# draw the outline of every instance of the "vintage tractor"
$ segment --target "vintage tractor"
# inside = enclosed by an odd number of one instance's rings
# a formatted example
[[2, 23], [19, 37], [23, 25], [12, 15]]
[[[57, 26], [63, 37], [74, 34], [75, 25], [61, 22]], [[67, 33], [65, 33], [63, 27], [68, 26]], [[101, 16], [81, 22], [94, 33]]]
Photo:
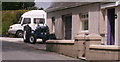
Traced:
[[48, 40], [50, 35], [49, 34], [49, 30], [48, 26], [38, 26], [35, 30], [31, 30], [33, 29], [27, 24], [28, 25], [24, 26], [24, 34], [23, 38], [25, 43], [30, 42], [28, 43], [35, 44], [37, 39], [39, 38], [42, 39], [43, 43], [47, 42], [45, 41]]

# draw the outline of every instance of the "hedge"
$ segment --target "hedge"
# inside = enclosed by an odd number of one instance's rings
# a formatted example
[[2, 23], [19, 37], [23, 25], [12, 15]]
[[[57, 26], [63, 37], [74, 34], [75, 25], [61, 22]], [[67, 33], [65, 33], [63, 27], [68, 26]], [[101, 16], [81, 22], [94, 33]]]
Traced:
[[[8, 30], [10, 25], [12, 25], [17, 22], [19, 21], [20, 16], [24, 13], [28, 11], [29, 10], [9, 10], [5, 11], [2, 11], [2, 35], [1, 33], [0, 36], [7, 36], [8, 34]], [[1, 30], [1, 27], [0, 29]], [[0, 32], [1, 32], [1, 31], [0, 31]]]

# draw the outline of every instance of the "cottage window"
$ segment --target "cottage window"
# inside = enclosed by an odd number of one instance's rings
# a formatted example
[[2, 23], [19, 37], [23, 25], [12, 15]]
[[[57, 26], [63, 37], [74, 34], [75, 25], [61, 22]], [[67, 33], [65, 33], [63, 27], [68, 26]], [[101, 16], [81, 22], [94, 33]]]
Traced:
[[55, 17], [52, 17], [52, 32], [55, 33]]
[[81, 30], [84, 31], [88, 31], [88, 26], [89, 28], [88, 23], [89, 23], [88, 20], [88, 13], [84, 13], [86, 14], [81, 14], [81, 16], [82, 28]]
[[88, 30], [88, 20], [84, 20], [83, 22], [82, 20], [82, 30]]

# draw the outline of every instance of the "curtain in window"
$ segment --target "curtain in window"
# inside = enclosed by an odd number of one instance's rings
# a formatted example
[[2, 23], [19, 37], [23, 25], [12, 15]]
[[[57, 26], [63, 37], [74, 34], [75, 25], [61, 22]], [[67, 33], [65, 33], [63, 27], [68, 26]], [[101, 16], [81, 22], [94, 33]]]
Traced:
[[115, 16], [114, 18], [115, 13], [115, 9], [108, 9], [107, 13], [108, 17], [107, 26], [107, 45], [114, 45], [115, 41]]

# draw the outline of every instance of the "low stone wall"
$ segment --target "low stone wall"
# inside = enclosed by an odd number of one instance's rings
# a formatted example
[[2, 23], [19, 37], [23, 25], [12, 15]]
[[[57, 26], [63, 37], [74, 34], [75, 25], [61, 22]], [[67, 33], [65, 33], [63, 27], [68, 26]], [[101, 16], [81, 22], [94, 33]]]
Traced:
[[[83, 41], [79, 41], [69, 40], [48, 40], [46, 44], [46, 50], [49, 51], [55, 52], [58, 53], [72, 57], [76, 58], [85, 57], [86, 55], [87, 52], [88, 54], [89, 50], [89, 45], [92, 44], [98, 44], [99, 46], [100, 42], [100, 41], [95, 42], [97, 41], [90, 41], [92, 42], [86, 41], [88, 42]], [[86, 44], [86, 45], [85, 46], [85, 44]], [[85, 55], [85, 56], [84, 56], [84, 55]]]
[[66, 55], [71, 57], [84, 59], [89, 60], [120, 60], [120, 56], [119, 58], [120, 52], [120, 46], [110, 45], [101, 45], [101, 36], [95, 34], [91, 34], [86, 36], [82, 35], [78, 35], [75, 39], [75, 41], [73, 40], [48, 40], [46, 46], [46, 50], [55, 52]]
[[78, 57], [78, 51], [76, 50], [79, 50], [75, 47], [77, 47], [75, 44], [74, 40], [48, 40], [46, 43], [46, 50], [51, 51], [65, 55], [76, 58]]
[[76, 58], [84, 59], [88, 59], [86, 57], [87, 53], [89, 53], [89, 46], [93, 44], [96, 45], [100, 45], [101, 43], [101, 36], [100, 36], [96, 34], [84, 35], [86, 34], [81, 34], [77, 36], [76, 35], [75, 40], [48, 40], [46, 46], [46, 50], [55, 52], [69, 56]]
[[120, 47], [113, 45], [114, 46], [110, 45], [90, 45], [89, 50], [90, 51], [86, 54], [87, 56], [86, 55], [87, 60], [120, 60], [120, 56], [119, 58], [120, 52]]

